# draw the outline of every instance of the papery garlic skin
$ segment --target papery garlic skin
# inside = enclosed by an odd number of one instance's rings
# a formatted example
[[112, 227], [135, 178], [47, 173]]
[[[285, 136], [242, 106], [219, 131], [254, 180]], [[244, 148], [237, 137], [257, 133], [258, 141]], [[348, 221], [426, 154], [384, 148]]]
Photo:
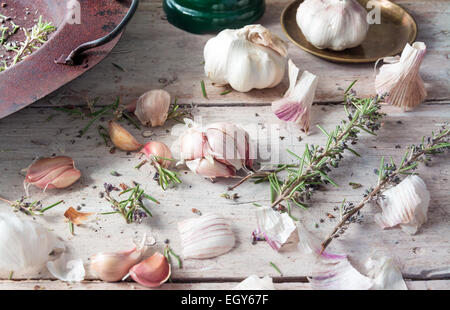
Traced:
[[368, 271], [368, 276], [372, 278], [373, 285], [372, 285], [371, 289], [376, 290], [408, 290], [405, 282], [400, 271], [394, 263], [392, 259], [386, 256], [376, 255], [370, 258], [365, 262], [365, 267]]
[[162, 158], [156, 158], [157, 162], [163, 166], [164, 168], [168, 168], [170, 166], [171, 162], [170, 160], [166, 160], [162, 159], [163, 158], [173, 159], [172, 154], [168, 146], [165, 144], [161, 142], [156, 141], [153, 141], [146, 143], [139, 153], [143, 154], [148, 158], [153, 155], [158, 157], [162, 157]]
[[147, 92], [140, 97], [136, 103], [135, 112], [134, 112], [136, 116], [144, 126], [149, 126], [154, 127], [163, 125], [167, 119], [170, 105], [171, 101], [171, 96], [167, 91], [163, 90], [152, 90]]
[[403, 112], [412, 110], [424, 100], [427, 94], [423, 81], [419, 73], [420, 66], [426, 53], [426, 45], [422, 42], [415, 42], [412, 46], [407, 43], [399, 59], [389, 58], [388, 62], [385, 58], [385, 63], [381, 68], [375, 79], [375, 87], [378, 95], [385, 96], [384, 101], [389, 104], [402, 108]]
[[304, 71], [299, 80], [297, 81], [299, 70], [289, 58], [289, 78], [290, 86], [284, 97], [272, 103], [272, 110], [279, 119], [290, 122], [297, 122], [303, 131], [308, 132], [310, 127], [310, 113], [318, 83], [318, 77], [308, 71]]
[[66, 282], [80, 282], [84, 280], [85, 276], [85, 270], [84, 265], [82, 259], [73, 259], [64, 252], [59, 258], [53, 261], [47, 262], [47, 267], [49, 271], [53, 276], [59, 280]]
[[143, 146], [124, 128], [115, 121], [110, 121], [108, 129], [109, 135], [113, 144], [121, 150], [126, 151], [136, 151]]
[[81, 176], [80, 170], [76, 169], [74, 163], [73, 159], [67, 156], [56, 156], [58, 157], [42, 158], [31, 164], [27, 169], [27, 173], [25, 179], [25, 184], [32, 184], [44, 190], [57, 188], [60, 189], [69, 187], [77, 181]]
[[0, 270], [4, 272], [18, 271], [23, 272], [40, 271], [45, 265], [50, 258], [49, 254], [56, 249], [65, 249], [63, 242], [58, 239], [57, 236], [41, 225], [30, 220], [23, 220], [13, 214], [0, 214]]
[[180, 159], [185, 162], [189, 169], [195, 173], [207, 178], [224, 177], [230, 177], [235, 176], [237, 170], [243, 169], [252, 168], [255, 155], [254, 147], [247, 132], [238, 126], [229, 123], [222, 122], [212, 124], [203, 128], [190, 128], [180, 136]]
[[268, 276], [261, 278], [255, 275], [251, 275], [234, 287], [233, 286], [232, 290], [276, 290], [274, 286], [272, 278]]
[[129, 273], [133, 280], [142, 285], [146, 287], [155, 288], [160, 286], [164, 283], [170, 278], [171, 274], [171, 266], [167, 260], [165, 256], [160, 253], [156, 252], [155, 254], [136, 265], [131, 268]]
[[324, 49], [326, 48], [337, 51], [355, 47], [361, 44], [366, 37], [369, 27], [367, 20], [367, 12], [356, 0], [304, 0], [298, 8], [296, 18], [297, 23], [307, 41], [319, 49]]
[[258, 231], [263, 234], [265, 238], [267, 243], [274, 249], [278, 251], [281, 247], [289, 238], [296, 228], [295, 224], [291, 217], [286, 213], [280, 213], [274, 210], [270, 207], [261, 207], [256, 210], [256, 217], [257, 221]]
[[183, 256], [187, 259], [203, 259], [215, 257], [226, 253], [234, 247], [235, 243], [235, 237], [228, 220], [220, 214], [205, 214], [199, 217], [188, 219], [183, 221], [178, 224], [178, 228], [183, 248]]
[[410, 175], [397, 185], [383, 192], [383, 198], [379, 200], [379, 204], [382, 209], [382, 214], [375, 214], [375, 220], [378, 225], [384, 229], [400, 225], [401, 229], [407, 233], [412, 235], [416, 233], [421, 225], [427, 221], [427, 214], [430, 201], [430, 194], [423, 180], [418, 175]]
[[205, 73], [212, 82], [218, 85], [224, 85], [228, 84], [234, 89], [241, 92], [247, 92], [254, 88], [259, 89], [270, 88], [279, 84], [283, 78], [285, 71], [287, 48], [287, 44], [267, 29], [260, 25], [249, 25], [237, 30], [225, 29], [215, 37], [210, 39], [206, 44], [204, 49], [205, 69]]

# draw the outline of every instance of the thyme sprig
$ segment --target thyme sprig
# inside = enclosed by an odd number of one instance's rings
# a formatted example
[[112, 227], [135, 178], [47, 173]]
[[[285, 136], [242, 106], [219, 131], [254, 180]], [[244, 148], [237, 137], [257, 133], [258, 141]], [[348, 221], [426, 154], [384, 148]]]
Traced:
[[0, 200], [8, 204], [17, 211], [24, 213], [24, 214], [33, 216], [42, 215], [47, 211], [51, 209], [64, 202], [65, 201], [61, 200], [55, 203], [45, 207], [43, 206], [41, 201], [25, 202], [26, 198], [22, 196], [19, 200], [13, 201], [8, 200], [4, 198], [0, 197]]
[[414, 174], [420, 162], [427, 164], [431, 163], [431, 156], [437, 154], [442, 153], [446, 150], [450, 149], [450, 130], [445, 123], [437, 133], [433, 132], [428, 138], [423, 137], [421, 143], [417, 145], [411, 145], [407, 150], [397, 166], [391, 157], [389, 162], [385, 162], [385, 158], [382, 156], [379, 168], [377, 171], [378, 175], [378, 181], [376, 187], [367, 190], [363, 198], [356, 206], [351, 203], [343, 203], [341, 220], [335, 227], [322, 244], [322, 253], [333, 239], [344, 233], [348, 228], [351, 223], [360, 221], [360, 210], [369, 202], [379, 201], [382, 197], [382, 193], [387, 189], [400, 183], [402, 175], [407, 175]]
[[110, 212], [102, 213], [102, 215], [114, 214], [117, 213], [122, 215], [127, 223], [137, 222], [140, 223], [145, 218], [149, 216], [152, 217], [152, 214], [144, 204], [142, 199], [147, 199], [157, 204], [161, 203], [151, 196], [145, 193], [143, 188], [141, 190], [139, 183], [134, 187], [125, 189], [118, 194], [119, 197], [129, 192], [128, 198], [123, 200], [119, 201], [112, 197], [111, 194], [114, 191], [118, 189], [111, 184], [106, 183], [104, 184], [105, 192], [105, 199], [110, 202], [111, 206], [114, 211]]

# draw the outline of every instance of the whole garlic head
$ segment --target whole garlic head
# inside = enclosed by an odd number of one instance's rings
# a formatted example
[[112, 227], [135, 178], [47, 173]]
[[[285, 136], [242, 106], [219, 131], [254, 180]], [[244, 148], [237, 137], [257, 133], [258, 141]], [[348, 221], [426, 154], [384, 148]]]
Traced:
[[274, 87], [280, 83], [285, 73], [287, 50], [287, 44], [277, 36], [261, 25], [248, 25], [243, 28], [235, 30], [227, 29], [222, 31], [215, 37], [210, 39], [206, 44], [204, 49], [205, 69], [205, 74], [210, 78], [212, 82], [218, 85], [224, 85], [228, 84], [234, 89], [241, 92], [247, 92], [254, 88], [261, 89]]
[[308, 42], [309, 42], [317, 48], [322, 49], [326, 48], [337, 51], [355, 47], [361, 44], [364, 40], [367, 34], [369, 27], [367, 20], [367, 11], [355, 0], [306, 0], [300, 4], [297, 12], [296, 19], [298, 25]]
[[165, 122], [167, 118], [171, 99], [170, 95], [167, 91], [163, 90], [151, 90], [142, 95], [138, 100], [136, 104], [136, 108], [135, 113], [136, 116], [144, 126], [152, 126], [150, 127], [162, 126]]

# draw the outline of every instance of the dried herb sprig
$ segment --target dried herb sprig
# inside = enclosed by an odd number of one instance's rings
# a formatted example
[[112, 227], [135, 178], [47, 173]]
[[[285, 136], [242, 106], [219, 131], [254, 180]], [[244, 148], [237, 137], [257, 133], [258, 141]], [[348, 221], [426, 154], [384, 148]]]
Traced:
[[378, 182], [375, 188], [367, 189], [364, 197], [356, 206], [351, 203], [343, 203], [341, 220], [327, 237], [322, 244], [322, 250], [323, 252], [333, 239], [344, 233], [348, 228], [351, 223], [360, 221], [360, 210], [368, 203], [382, 199], [382, 194], [388, 187], [397, 185], [401, 180], [401, 175], [409, 175], [414, 173], [418, 166], [419, 162], [423, 162], [428, 165], [431, 161], [431, 156], [437, 154], [442, 153], [446, 150], [450, 149], [450, 129], [447, 128], [448, 124], [444, 124], [440, 130], [436, 133], [433, 132], [429, 138], [423, 137], [421, 143], [417, 145], [411, 145], [404, 155], [399, 165], [395, 164], [392, 158], [387, 164], [383, 156], [378, 171]]
[[145, 218], [152, 215], [150, 211], [144, 206], [143, 199], [147, 199], [157, 204], [161, 203], [151, 196], [145, 193], [143, 188], [142, 190], [139, 184], [132, 188], [128, 188], [122, 191], [118, 195], [119, 197], [124, 194], [129, 193], [128, 198], [120, 201], [114, 199], [111, 195], [112, 191], [118, 189], [111, 184], [106, 183], [104, 184], [105, 192], [105, 199], [110, 202], [111, 206], [114, 211], [110, 212], [102, 213], [102, 215], [113, 214], [118, 213], [122, 215], [128, 224], [129, 223], [136, 222], [140, 223]]
[[45, 207], [44, 208], [41, 201], [25, 202], [26, 198], [25, 197], [21, 197], [21, 199], [15, 201], [11, 201], [4, 198], [0, 197], [0, 200], [8, 204], [17, 211], [21, 212], [27, 215], [35, 216], [38, 215], [42, 215], [47, 211], [54, 207], [55, 207], [63, 202], [63, 200], [61, 200], [55, 203]]

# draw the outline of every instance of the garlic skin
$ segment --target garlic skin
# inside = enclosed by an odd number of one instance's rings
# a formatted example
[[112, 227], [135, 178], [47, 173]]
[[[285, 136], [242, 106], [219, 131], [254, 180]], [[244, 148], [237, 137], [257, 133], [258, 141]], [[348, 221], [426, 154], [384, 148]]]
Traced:
[[167, 119], [171, 100], [171, 96], [167, 91], [163, 90], [152, 90], [142, 95], [137, 101], [134, 113], [136, 116], [144, 126], [149, 126], [154, 127], [163, 125]]
[[367, 20], [367, 12], [356, 0], [304, 0], [297, 9], [296, 20], [298, 25], [307, 41], [319, 49], [323, 49], [327, 48], [336, 51], [340, 51], [360, 45], [364, 40], [367, 34], [369, 27]]
[[279, 84], [283, 78], [285, 71], [287, 51], [287, 44], [277, 36], [261, 25], [249, 25], [237, 30], [226, 29], [220, 32], [217, 36], [210, 39], [206, 44], [204, 49], [205, 69], [205, 74], [214, 84], [221, 85], [229, 84], [234, 89], [240, 92], [247, 92], [254, 88], [259, 89], [270, 88]]
[[0, 270], [4, 272], [18, 271], [25, 272], [37, 272], [42, 270], [47, 262], [50, 258], [49, 254], [56, 249], [65, 249], [63, 242], [58, 239], [57, 236], [44, 227], [30, 220], [23, 220], [13, 214], [0, 213]]
[[376, 214], [375, 217], [375, 222], [384, 229], [399, 225], [404, 232], [413, 235], [417, 232], [420, 226], [427, 221], [427, 214], [430, 201], [430, 194], [423, 180], [418, 175], [410, 175], [401, 182], [398, 185], [387, 190], [383, 194], [384, 198], [380, 199], [379, 204], [382, 209], [382, 213]]
[[261, 207], [256, 210], [256, 215], [258, 230], [260, 232], [264, 235], [267, 243], [274, 249], [278, 251], [281, 247], [288, 239], [295, 230], [296, 226], [294, 222], [291, 218], [287, 213], [280, 213], [274, 210], [270, 207]]
[[289, 64], [289, 78], [290, 86], [284, 97], [272, 103], [272, 110], [279, 119], [289, 122], [295, 122], [299, 124], [301, 129], [305, 132], [308, 132], [310, 127], [310, 113], [318, 83], [318, 77], [308, 71], [304, 71], [299, 80], [297, 81], [299, 70], [289, 58], [288, 66]]
[[233, 286], [232, 290], [276, 290], [274, 286], [272, 278], [268, 276], [261, 278], [255, 275], [251, 275], [234, 287]]
[[[165, 158], [172, 159], [172, 154], [168, 146], [164, 143], [155, 141], [151, 141], [151, 142], [146, 143], [142, 149], [141, 149], [140, 153], [144, 154], [149, 160], [151, 155], [152, 155]], [[169, 160], [165, 160], [161, 158], [157, 158], [158, 163], [162, 166], [162, 167], [167, 168], [171, 165], [171, 161]]]
[[169, 279], [171, 275], [171, 266], [164, 255], [158, 252], [155, 253], [155, 254], [134, 266], [130, 269], [129, 273], [133, 280], [142, 285], [146, 287], [153, 288], [159, 287]]
[[140, 245], [128, 251], [124, 251], [108, 253], [100, 253], [93, 256], [91, 258], [90, 268], [94, 271], [101, 280], [109, 282], [116, 282], [122, 280], [128, 273], [131, 267], [135, 265], [140, 261], [147, 250], [145, 243], [146, 237], [144, 237]]
[[43, 158], [36, 161], [28, 167], [25, 179], [25, 189], [28, 190], [28, 186], [32, 184], [44, 190], [57, 188], [60, 189], [69, 187], [77, 181], [81, 176], [80, 170], [76, 169], [72, 158], [65, 156], [56, 156], [58, 157]]
[[424, 100], [427, 94], [423, 81], [419, 73], [420, 66], [426, 53], [426, 45], [422, 42], [415, 42], [412, 46], [407, 43], [402, 53], [400, 58], [394, 58], [390, 57], [384, 59], [385, 64], [381, 68], [375, 79], [375, 87], [378, 95], [386, 95], [383, 100], [387, 103], [402, 108], [403, 111], [411, 111]]
[[136, 151], [143, 146], [124, 128], [116, 122], [111, 120], [109, 123], [108, 131], [112, 142], [115, 146], [121, 150], [126, 151]]
[[406, 284], [402, 277], [400, 270], [396, 267], [391, 257], [383, 256], [377, 254], [367, 260], [364, 267], [368, 270], [368, 276], [372, 278], [373, 284], [371, 289], [376, 290], [407, 290]]
[[69, 255], [64, 252], [59, 258], [53, 261], [47, 262], [47, 268], [52, 275], [59, 280], [66, 282], [80, 282], [84, 280], [85, 276], [85, 270], [84, 265], [82, 259], [71, 259]]
[[185, 259], [203, 259], [215, 257], [226, 253], [234, 247], [235, 243], [235, 237], [228, 220], [219, 214], [206, 214], [199, 217], [185, 220], [178, 224], [178, 228], [183, 248], [183, 255]]
[[223, 122], [212, 124], [203, 128], [190, 128], [180, 136], [180, 158], [185, 163], [191, 171], [204, 177], [212, 178], [221, 177], [232, 177], [236, 175], [236, 171], [243, 169], [252, 168], [254, 157], [254, 148], [247, 132], [243, 129], [233, 124]]

